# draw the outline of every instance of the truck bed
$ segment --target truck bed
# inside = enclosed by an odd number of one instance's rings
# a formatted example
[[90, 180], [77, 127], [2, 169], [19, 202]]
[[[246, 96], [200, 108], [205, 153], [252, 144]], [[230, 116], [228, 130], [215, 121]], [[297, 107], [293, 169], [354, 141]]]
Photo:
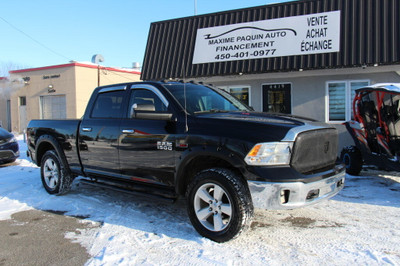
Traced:
[[[80, 119], [69, 119], [65, 120], [30, 120], [28, 127], [32, 129], [27, 133], [31, 135], [28, 139], [33, 143], [28, 143], [28, 145], [34, 145], [38, 139], [43, 135], [50, 135], [56, 139], [58, 143], [62, 146], [62, 150], [64, 151], [65, 157], [71, 170], [75, 173], [80, 174], [81, 169], [78, 152], [76, 140], [77, 140], [78, 129], [81, 121]], [[32, 154], [32, 158], [36, 163], [36, 155]]]

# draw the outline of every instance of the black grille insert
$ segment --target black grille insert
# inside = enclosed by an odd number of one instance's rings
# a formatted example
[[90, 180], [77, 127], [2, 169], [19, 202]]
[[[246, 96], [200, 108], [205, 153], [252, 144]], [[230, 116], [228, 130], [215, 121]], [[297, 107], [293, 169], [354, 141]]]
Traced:
[[335, 164], [337, 157], [338, 134], [336, 129], [332, 128], [333, 129], [324, 129], [308, 131], [299, 134], [296, 139], [293, 150], [291, 161], [291, 166], [301, 173], [312, 173], [331, 165]]

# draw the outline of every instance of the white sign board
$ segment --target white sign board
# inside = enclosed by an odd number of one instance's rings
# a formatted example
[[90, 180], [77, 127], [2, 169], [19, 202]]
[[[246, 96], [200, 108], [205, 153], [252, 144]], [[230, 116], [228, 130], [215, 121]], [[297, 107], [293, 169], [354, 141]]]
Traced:
[[328, 12], [306, 15], [267, 20], [213, 27], [199, 29], [198, 28], [192, 64], [263, 58], [286, 56], [338, 52], [340, 48], [340, 11]]

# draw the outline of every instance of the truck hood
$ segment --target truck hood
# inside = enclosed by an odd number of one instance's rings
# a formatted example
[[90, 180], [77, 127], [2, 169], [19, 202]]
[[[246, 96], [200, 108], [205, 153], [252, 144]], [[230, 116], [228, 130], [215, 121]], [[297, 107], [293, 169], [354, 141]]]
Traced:
[[231, 138], [245, 140], [252, 142], [258, 142], [279, 141], [284, 139], [293, 141], [297, 133], [307, 130], [310, 130], [322, 128], [329, 128], [332, 126], [310, 119], [291, 115], [256, 112], [215, 112], [213, 113], [204, 113], [196, 115], [196, 127], [190, 129], [193, 129], [192, 133], [199, 133], [207, 135], [211, 135]]
[[7, 131], [1, 128], [0, 129], [0, 143], [3, 143], [1, 142], [12, 138], [13, 137], [15, 136], [13, 135]]
[[207, 113], [196, 115], [200, 118], [219, 119], [229, 120], [233, 120], [247, 122], [259, 123], [264, 124], [280, 124], [291, 127], [289, 125], [296, 126], [300, 126], [306, 123], [314, 123], [318, 121], [307, 118], [290, 115], [280, 114], [276, 113], [272, 114], [271, 113], [253, 112], [217, 112], [215, 113]]

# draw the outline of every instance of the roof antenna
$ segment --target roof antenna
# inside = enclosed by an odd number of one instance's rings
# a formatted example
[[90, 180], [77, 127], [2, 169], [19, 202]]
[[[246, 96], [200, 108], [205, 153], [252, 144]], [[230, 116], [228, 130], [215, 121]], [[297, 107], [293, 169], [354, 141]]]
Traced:
[[186, 90], [185, 73], [186, 72], [185, 69], [184, 58], [182, 63], [183, 69], [183, 78], [184, 84], [183, 82], [184, 88], [184, 100], [185, 122], [185, 133], [187, 133], [189, 129], [188, 126], [188, 120], [187, 103]]

